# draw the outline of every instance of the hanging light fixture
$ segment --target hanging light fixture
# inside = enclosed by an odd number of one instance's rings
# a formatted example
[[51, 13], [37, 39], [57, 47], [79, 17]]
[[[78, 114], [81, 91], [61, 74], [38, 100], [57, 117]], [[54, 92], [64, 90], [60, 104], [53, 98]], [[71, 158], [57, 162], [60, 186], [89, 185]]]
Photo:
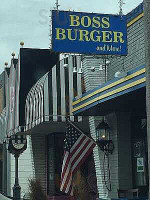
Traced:
[[64, 68], [67, 68], [68, 66], [68, 58], [66, 54], [64, 56]]
[[95, 71], [95, 67], [92, 66], [90, 69], [93, 73]]
[[104, 121], [104, 117], [102, 121], [103, 122], [100, 122], [96, 128], [96, 140], [97, 144], [100, 148], [100, 149], [106, 153], [110, 153], [112, 154], [114, 148], [114, 144], [113, 143], [111, 139], [110, 141], [110, 128], [108, 124]]
[[103, 64], [100, 64], [99, 67], [99, 71], [103, 71]]
[[82, 74], [83, 72], [82, 68], [79, 68], [78, 73], [78, 74]]
[[73, 67], [73, 73], [77, 73], [77, 67]]

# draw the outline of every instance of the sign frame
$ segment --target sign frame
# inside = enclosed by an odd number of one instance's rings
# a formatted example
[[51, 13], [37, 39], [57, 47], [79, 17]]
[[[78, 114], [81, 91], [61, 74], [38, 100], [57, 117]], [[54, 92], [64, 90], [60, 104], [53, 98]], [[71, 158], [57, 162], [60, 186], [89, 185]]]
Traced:
[[52, 37], [51, 39], [52, 49], [54, 52], [65, 53], [89, 54], [100, 55], [122, 55], [127, 56], [127, 26], [126, 15], [114, 15], [106, 14], [90, 13], [78, 12], [68, 11], [52, 10]]

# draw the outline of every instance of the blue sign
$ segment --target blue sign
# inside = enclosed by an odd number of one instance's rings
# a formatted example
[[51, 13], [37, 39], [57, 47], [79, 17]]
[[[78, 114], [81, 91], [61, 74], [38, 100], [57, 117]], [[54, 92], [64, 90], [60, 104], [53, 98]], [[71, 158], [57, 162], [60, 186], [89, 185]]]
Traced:
[[127, 55], [127, 29], [126, 16], [114, 15], [99, 14], [91, 13], [73, 12], [69, 11], [61, 11], [53, 10], [52, 13], [52, 50], [56, 52], [70, 53], [89, 54], [113, 55]]

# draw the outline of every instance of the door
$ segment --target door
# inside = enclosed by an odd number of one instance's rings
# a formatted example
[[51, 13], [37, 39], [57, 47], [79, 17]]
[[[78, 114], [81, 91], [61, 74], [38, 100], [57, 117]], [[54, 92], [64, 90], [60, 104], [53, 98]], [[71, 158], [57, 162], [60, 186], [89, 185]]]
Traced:
[[133, 187], [135, 188], [139, 188], [139, 196], [143, 197], [147, 197], [148, 195], [148, 159], [147, 142], [146, 123], [146, 119], [137, 119], [135, 120], [134, 121], [134, 128], [132, 131], [132, 163], [133, 181]]

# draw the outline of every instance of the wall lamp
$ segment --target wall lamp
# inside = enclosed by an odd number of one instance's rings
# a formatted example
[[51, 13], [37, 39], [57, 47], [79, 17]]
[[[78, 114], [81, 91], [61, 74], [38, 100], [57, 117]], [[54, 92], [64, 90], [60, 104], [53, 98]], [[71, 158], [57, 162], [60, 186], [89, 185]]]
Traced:
[[77, 67], [73, 67], [73, 73], [77, 73]]
[[102, 71], [103, 69], [104, 68], [110, 64], [111, 62], [108, 60], [106, 60], [105, 63], [99, 65], [99, 71]]
[[78, 71], [78, 74], [82, 74], [83, 72], [83, 70], [81, 66]]
[[123, 72], [117, 71], [114, 75], [115, 78], [122, 78], [127, 76], [127, 72]]
[[68, 57], [65, 53], [64, 55], [64, 68], [67, 68], [68, 66]]
[[93, 73], [95, 71], [95, 67], [91, 67], [90, 69]]
[[108, 153], [112, 154], [114, 149], [114, 145], [112, 141], [113, 140], [108, 139], [110, 138], [110, 128], [108, 124], [104, 121], [104, 117], [102, 121], [103, 122], [100, 122], [96, 128], [96, 140], [97, 144], [100, 148], [100, 150], [101, 150], [107, 154], [110, 154]]

